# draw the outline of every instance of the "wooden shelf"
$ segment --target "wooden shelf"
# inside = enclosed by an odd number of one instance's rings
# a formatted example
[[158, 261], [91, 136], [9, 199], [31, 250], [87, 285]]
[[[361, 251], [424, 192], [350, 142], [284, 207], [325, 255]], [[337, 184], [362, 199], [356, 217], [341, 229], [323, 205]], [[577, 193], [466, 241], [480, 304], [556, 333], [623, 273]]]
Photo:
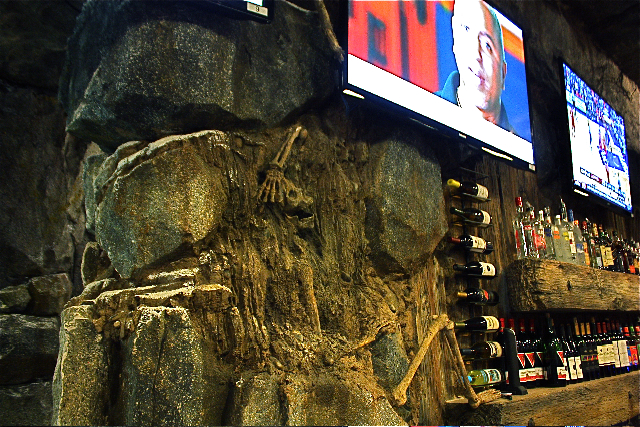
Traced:
[[513, 262], [506, 270], [507, 290], [511, 309], [522, 312], [554, 310], [580, 310], [639, 311], [639, 296], [640, 276], [602, 270], [556, 261], [533, 259], [521, 259]]
[[448, 425], [528, 425], [531, 419], [536, 426], [541, 425], [612, 425], [626, 421], [639, 414], [639, 406], [640, 372], [636, 371], [631, 373], [555, 388], [540, 387], [528, 390], [528, 394], [523, 396], [513, 396], [513, 400], [501, 399], [482, 405], [476, 409], [472, 409], [463, 398], [448, 402], [445, 409], [445, 420]]

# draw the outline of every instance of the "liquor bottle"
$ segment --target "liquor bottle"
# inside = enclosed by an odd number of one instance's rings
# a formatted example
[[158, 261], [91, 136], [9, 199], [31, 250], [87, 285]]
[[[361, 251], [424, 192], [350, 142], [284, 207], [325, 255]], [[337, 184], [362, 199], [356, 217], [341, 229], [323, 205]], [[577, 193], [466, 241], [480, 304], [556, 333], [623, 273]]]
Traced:
[[564, 353], [561, 342], [556, 334], [553, 320], [548, 313], [546, 314], [547, 326], [543, 339], [543, 344], [545, 352], [545, 365], [544, 370], [545, 384], [550, 387], [561, 387], [566, 386], [567, 373], [565, 368], [564, 357]]
[[541, 386], [544, 380], [543, 365], [543, 353], [542, 344], [540, 336], [536, 332], [535, 324], [535, 320], [531, 317], [529, 327], [530, 347], [534, 355], [533, 366], [536, 386]]
[[575, 360], [571, 349], [568, 343], [566, 332], [564, 324], [559, 324], [559, 338], [561, 342], [564, 354], [564, 359], [565, 369], [567, 372], [567, 382], [573, 384], [577, 382], [577, 374], [575, 366]]
[[609, 353], [608, 344], [602, 332], [602, 325], [600, 321], [596, 323], [594, 318], [592, 318], [592, 324], [595, 324], [596, 336], [595, 335], [598, 357], [600, 370], [601, 372], [601, 377], [608, 377], [612, 376], [612, 370], [609, 364]]
[[465, 302], [480, 305], [494, 305], [498, 304], [499, 300], [499, 296], [497, 292], [478, 288], [467, 288], [465, 291], [457, 293], [457, 297], [465, 300]]
[[618, 345], [621, 369], [620, 368], [621, 373], [626, 373], [630, 372], [630, 365], [628, 343], [628, 337], [624, 335], [624, 330], [619, 321], [620, 320], [616, 320], [615, 325], [615, 329], [617, 333], [618, 341]]
[[448, 238], [450, 242], [464, 247], [467, 251], [476, 253], [487, 254], [493, 252], [494, 248], [492, 243], [486, 241], [482, 238], [476, 236], [470, 235], [462, 235], [457, 238], [453, 237]]
[[631, 240], [627, 242], [626, 243], [627, 262], [629, 271], [627, 272], [630, 274], [636, 274], [636, 267], [634, 262], [635, 256], [635, 241]]
[[528, 362], [527, 363], [525, 342], [526, 338], [524, 328], [524, 319], [520, 319], [519, 327], [516, 331], [514, 319], [509, 318], [509, 327], [516, 332], [516, 348], [518, 360], [519, 362], [518, 371], [520, 383], [527, 388], [531, 387], [529, 372], [530, 366]]
[[472, 347], [468, 348], [461, 348], [460, 352], [464, 360], [465, 359], [472, 359], [476, 360], [481, 359], [489, 359], [502, 357], [503, 351], [502, 347], [500, 343], [496, 341], [486, 341], [475, 343]]
[[556, 255], [556, 260], [563, 262], [572, 262], [571, 249], [569, 245], [568, 233], [565, 227], [563, 227], [560, 215], [556, 215], [555, 220], [553, 227], [554, 247]]
[[[587, 226], [587, 222], [586, 220], [582, 222], [582, 227], [581, 232], [583, 241], [583, 245], [585, 260], [585, 266], [592, 266], [592, 249], [590, 240], [591, 238]], [[576, 224], [577, 226], [577, 220], [575, 220]]]
[[513, 231], [515, 239], [517, 259], [521, 259], [525, 258], [528, 251], [525, 240], [524, 233], [524, 229], [523, 222], [525, 218], [525, 214], [521, 197], [516, 197], [515, 201], [516, 207], [516, 215], [512, 223], [513, 227]]
[[484, 262], [476, 261], [472, 261], [466, 264], [454, 264], [453, 269], [461, 273], [470, 277], [477, 277], [485, 279], [491, 279], [495, 277], [496, 272], [494, 264]]
[[635, 247], [633, 251], [633, 265], [635, 270], [635, 274], [640, 275], [640, 242], [635, 242]]
[[573, 212], [570, 208], [568, 211], [568, 216], [569, 224], [572, 225], [573, 237], [575, 242], [576, 252], [576, 264], [583, 266], [585, 265], [585, 256], [584, 243], [582, 233], [578, 225], [578, 221], [574, 219]]
[[593, 335], [591, 330], [592, 324], [587, 322], [580, 325], [586, 327], [586, 333], [587, 341], [590, 353], [590, 360], [592, 365], [592, 369], [593, 375], [596, 379], [603, 378], [603, 373], [602, 362], [599, 358], [599, 354], [597, 347], [597, 342], [594, 331]]
[[607, 350], [609, 353], [610, 368], [612, 372], [612, 375], [619, 375], [620, 362], [619, 358], [617, 345], [617, 341], [615, 337], [612, 333], [612, 330], [610, 324], [609, 319], [605, 319], [602, 323], [603, 333], [607, 343]]
[[547, 247], [546, 251], [547, 253], [546, 255], [547, 259], [555, 260], [556, 256], [554, 247], [553, 238], [552, 222], [548, 207], [546, 207], [542, 214], [544, 219], [543, 226], [544, 231], [545, 241]]
[[612, 230], [612, 244], [613, 270], [619, 272], [628, 273], [629, 271], [628, 259], [624, 242], [619, 238], [616, 230]]
[[475, 208], [471, 208], [459, 209], [451, 206], [450, 211], [451, 213], [459, 216], [463, 221], [468, 222], [472, 222], [479, 225], [488, 226], [491, 222], [491, 218], [490, 214], [483, 210]]
[[625, 326], [627, 330], [625, 334], [629, 336], [627, 343], [628, 345], [630, 361], [632, 371], [638, 370], [640, 366], [638, 358], [638, 337], [636, 334], [633, 324], [629, 324]]
[[546, 240], [544, 226], [545, 223], [544, 218], [544, 213], [541, 209], [538, 213], [538, 218], [533, 220], [533, 226], [534, 242], [538, 257], [544, 259], [548, 259], [548, 246]]
[[595, 268], [604, 269], [605, 267], [603, 256], [601, 241], [599, 232], [598, 227], [595, 222], [592, 226], [592, 232], [591, 234], [593, 239], [594, 245], [594, 249], [593, 251], [595, 259]]
[[461, 182], [453, 179], [448, 179], [447, 184], [450, 188], [453, 194], [461, 196], [466, 196], [470, 197], [479, 201], [485, 201], [489, 200], [488, 188], [479, 184], [466, 181]]
[[536, 234], [534, 229], [535, 215], [535, 210], [527, 201], [527, 205], [525, 218], [523, 221], [523, 227], [525, 240], [527, 249], [526, 257], [531, 258], [539, 258], [538, 250], [536, 244]]
[[578, 356], [580, 359], [580, 368], [582, 372], [583, 376], [583, 380], [587, 381], [595, 378], [592, 375], [592, 370], [590, 362], [588, 358], [588, 351], [586, 346], [586, 342], [585, 338], [581, 332], [579, 323], [576, 317], [573, 318], [574, 328], [574, 340], [575, 346], [578, 352]]
[[503, 378], [500, 370], [496, 369], [481, 369], [479, 370], [472, 370], [467, 373], [467, 378], [469, 382], [472, 387], [485, 387], [502, 382]]
[[603, 268], [612, 272], [613, 268], [613, 259], [610, 239], [608, 235], [604, 230], [601, 224], [598, 226], [600, 246], [603, 262]]
[[493, 316], [478, 316], [462, 321], [458, 322], [454, 322], [454, 328], [469, 331], [490, 332], [494, 332], [498, 330], [499, 326], [499, 322], [497, 318]]
[[565, 240], [569, 246], [569, 251], [568, 255], [567, 262], [576, 263], [577, 251], [574, 238], [573, 228], [573, 224], [568, 222], [568, 212], [565, 204], [561, 198], [560, 200], [561, 222], [561, 233]]

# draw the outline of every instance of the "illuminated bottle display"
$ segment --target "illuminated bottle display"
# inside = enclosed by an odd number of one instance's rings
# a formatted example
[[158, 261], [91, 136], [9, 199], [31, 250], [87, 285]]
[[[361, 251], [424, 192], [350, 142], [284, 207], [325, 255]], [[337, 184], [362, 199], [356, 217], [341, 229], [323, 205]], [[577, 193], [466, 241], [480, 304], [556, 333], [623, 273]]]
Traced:
[[493, 316], [478, 316], [462, 321], [454, 323], [454, 328], [456, 329], [469, 331], [494, 332], [498, 330], [500, 326], [497, 318]]
[[462, 182], [452, 179], [447, 180], [447, 184], [451, 189], [454, 194], [467, 196], [476, 199], [480, 201], [485, 201], [489, 199], [488, 190], [486, 187], [476, 183], [462, 181]]
[[450, 209], [451, 213], [459, 216], [464, 220], [473, 222], [484, 225], [489, 225], [491, 222], [491, 217], [489, 213], [483, 210], [475, 208], [470, 208], [460, 209], [452, 207]]
[[457, 293], [457, 297], [462, 299], [466, 302], [479, 305], [494, 305], [498, 304], [499, 300], [499, 296], [497, 292], [493, 291], [476, 288], [467, 288], [465, 291]]
[[473, 261], [466, 264], [454, 264], [453, 269], [465, 275], [472, 277], [477, 277], [487, 279], [493, 278], [496, 274], [496, 270], [494, 265], [490, 263], [483, 262], [477, 261]]
[[483, 238], [471, 235], [462, 235], [457, 238], [453, 237], [448, 238], [450, 242], [464, 247], [467, 251], [476, 253], [487, 254], [493, 252], [494, 248], [492, 243], [485, 240]]

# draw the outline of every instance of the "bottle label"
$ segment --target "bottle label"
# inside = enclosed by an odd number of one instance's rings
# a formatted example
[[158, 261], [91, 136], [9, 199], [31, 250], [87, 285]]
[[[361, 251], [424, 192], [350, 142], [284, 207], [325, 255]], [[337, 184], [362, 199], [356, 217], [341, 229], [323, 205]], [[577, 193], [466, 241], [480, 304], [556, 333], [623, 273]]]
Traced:
[[543, 369], [542, 367], [539, 367], [535, 368], [536, 372], [536, 376], [538, 380], [543, 380], [544, 378], [544, 374]]
[[558, 367], [556, 368], [557, 372], [557, 376], [559, 380], [566, 380], [567, 378], [567, 372], [565, 367], [563, 365], [562, 367]]
[[489, 224], [491, 219], [490, 214], [485, 211], [481, 210], [482, 216], [482, 220], [480, 221], [484, 224]]
[[500, 326], [497, 318], [493, 316], [480, 316], [484, 318], [487, 324], [487, 331], [489, 332], [498, 330]]
[[526, 364], [526, 357], [524, 353], [517, 353], [517, 355], [520, 365], [520, 370], [523, 370]]
[[621, 367], [625, 367], [625, 368], [630, 366], [630, 364], [628, 356], [628, 349], [626, 340], [618, 340], [618, 347], [619, 351], [620, 363]]
[[621, 367], [620, 354], [619, 344], [618, 340], [614, 340], [610, 345], [612, 350], [611, 350], [615, 367], [619, 368]]
[[567, 239], [569, 242], [570, 247], [571, 249], [571, 253], [575, 254], [576, 252], [577, 254], [577, 250], [575, 242], [574, 235], [573, 231], [567, 231]]
[[575, 243], [576, 249], [578, 254], [583, 254], [584, 252], [584, 247], [583, 243], [577, 242]]
[[579, 356], [577, 356], [573, 359], [575, 359], [575, 367], [578, 379], [582, 379], [584, 378], [584, 374], [583, 374], [581, 357]]
[[519, 369], [518, 374], [519, 372], [519, 377], [520, 383], [525, 383], [529, 380], [528, 375], [528, 370], [526, 369]]
[[484, 276], [488, 276], [492, 277], [495, 276], [495, 266], [492, 264], [488, 263], [480, 262], [481, 268], [482, 266], [482, 271], [481, 275]]
[[491, 358], [502, 357], [502, 346], [497, 342], [491, 341], [486, 342], [489, 346], [490, 352], [490, 356]]
[[588, 252], [589, 251], [584, 251], [585, 260], [585, 264], [586, 266], [590, 266], [591, 265], [591, 261], [590, 256]]
[[499, 370], [497, 369], [483, 369], [482, 372], [483, 378], [487, 385], [488, 384], [492, 384], [501, 382], [502, 378], [502, 376]]
[[553, 236], [554, 240], [559, 240], [560, 238], [560, 234], [559, 229], [555, 228], [553, 230]]
[[543, 234], [537, 233], [534, 230], [533, 234], [534, 242], [536, 249], [541, 250], [546, 250], [547, 245]]
[[637, 346], [635, 345], [627, 347], [630, 349], [630, 356], [633, 366], [638, 366], [639, 364]]
[[483, 252], [486, 248], [486, 242], [484, 239], [474, 236], [470, 236], [472, 240], [472, 245], [469, 249], [470, 251], [475, 252]]
[[614, 265], [613, 256], [611, 248], [612, 247], [604, 246], [600, 248], [603, 253], [603, 263], [607, 266], [612, 266]]
[[571, 357], [568, 357], [567, 360], [568, 366], [568, 370], [570, 377], [570, 379], [577, 379], [577, 372], [575, 362], [575, 358]]
[[487, 199], [488, 199], [489, 195], [488, 189], [484, 186], [477, 184], [476, 184], [478, 189], [477, 196], [478, 198]]
[[597, 348], [597, 354], [598, 358], [599, 366], [605, 366], [607, 363], [605, 357], [605, 350], [603, 346], [598, 345]]
[[609, 365], [615, 365], [617, 362], [619, 365], [619, 360], [617, 357], [615, 349], [612, 343], [608, 343], [607, 346], [607, 353]]

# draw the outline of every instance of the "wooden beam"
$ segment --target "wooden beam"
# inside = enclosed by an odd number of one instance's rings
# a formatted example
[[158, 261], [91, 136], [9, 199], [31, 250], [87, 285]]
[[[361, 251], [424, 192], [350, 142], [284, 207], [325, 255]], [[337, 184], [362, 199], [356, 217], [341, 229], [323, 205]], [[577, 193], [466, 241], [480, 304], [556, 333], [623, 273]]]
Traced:
[[531, 419], [535, 425], [612, 425], [626, 421], [639, 414], [638, 404], [639, 400], [639, 383], [640, 373], [636, 372], [555, 388], [540, 387], [528, 390], [528, 395], [514, 396], [512, 401], [501, 399], [482, 405], [475, 410], [470, 409], [465, 398], [447, 402], [445, 420], [446, 424], [459, 425], [529, 425]]
[[562, 262], [536, 259], [515, 260], [507, 269], [507, 290], [511, 309], [516, 311], [583, 310], [635, 311], [640, 310], [639, 304], [640, 298], [639, 290], [640, 276], [590, 268]]

